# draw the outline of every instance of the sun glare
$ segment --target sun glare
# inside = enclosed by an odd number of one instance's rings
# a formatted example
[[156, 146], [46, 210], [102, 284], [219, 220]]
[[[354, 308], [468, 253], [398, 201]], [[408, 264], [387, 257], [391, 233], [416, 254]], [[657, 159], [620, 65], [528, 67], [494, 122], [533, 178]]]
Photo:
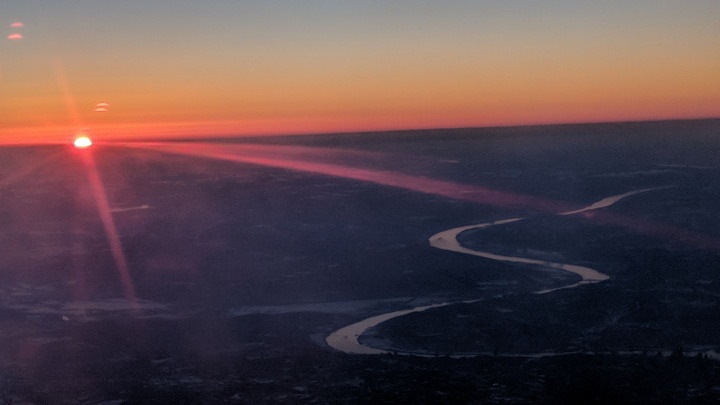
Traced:
[[76, 148], [80, 149], [84, 149], [89, 147], [93, 144], [89, 137], [85, 136], [80, 136], [76, 138], [75, 139], [73, 143], [75, 147]]

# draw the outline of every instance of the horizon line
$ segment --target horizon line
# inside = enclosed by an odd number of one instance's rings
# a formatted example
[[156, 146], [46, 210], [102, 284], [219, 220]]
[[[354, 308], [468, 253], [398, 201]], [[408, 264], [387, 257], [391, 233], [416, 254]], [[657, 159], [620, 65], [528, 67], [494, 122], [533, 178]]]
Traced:
[[[696, 117], [645, 119], [605, 120], [589, 121], [566, 121], [512, 124], [440, 126], [396, 127], [377, 128], [350, 130], [328, 130], [288, 132], [222, 133], [211, 133], [202, 135], [190, 134], [150, 135], [146, 136], [130, 135], [125, 137], [119, 136], [102, 136], [98, 138], [101, 144], [108, 144], [128, 142], [156, 142], [169, 141], [174, 142], [208, 140], [238, 139], [243, 138], [253, 139], [266, 138], [330, 136], [335, 135], [364, 135], [388, 133], [432, 131], [447, 130], [461, 131], [466, 130], [483, 130], [525, 128], [560, 127], [603, 125], [670, 123], [671, 122], [703, 122], [720, 121], [720, 116]], [[80, 131], [89, 131], [91, 128], [83, 127], [77, 129], [73, 135], [49, 135], [29, 140], [4, 140], [0, 132], [0, 146], [66, 145], [72, 142], [76, 134]], [[177, 123], [140, 123], [117, 125], [126, 127], [159, 126], [174, 126], [193, 125], [193, 122], [181, 122]], [[23, 132], [38, 129], [42, 127], [15, 128]], [[217, 125], [227, 121], [211, 121]], [[4, 131], [13, 131], [11, 127]]]

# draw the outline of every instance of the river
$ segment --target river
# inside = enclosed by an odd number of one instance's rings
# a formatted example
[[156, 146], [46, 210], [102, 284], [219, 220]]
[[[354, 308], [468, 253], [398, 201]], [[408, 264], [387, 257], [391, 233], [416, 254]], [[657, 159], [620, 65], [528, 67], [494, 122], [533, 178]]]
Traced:
[[[554, 268], [580, 275], [581, 280], [575, 284], [537, 291], [534, 293], [543, 294], [562, 289], [574, 288], [582, 285], [600, 282], [608, 280], [609, 276], [597, 270], [579, 265], [551, 262], [528, 258], [498, 255], [491, 252], [485, 252], [469, 249], [462, 246], [456, 238], [460, 233], [471, 229], [487, 228], [525, 220], [527, 218], [511, 218], [492, 222], [470, 225], [454, 228], [435, 234], [429, 238], [430, 245], [436, 248], [485, 258], [498, 261], [528, 264]], [[406, 352], [376, 348], [359, 343], [359, 337], [371, 328], [391, 319], [410, 314], [460, 303], [472, 303], [480, 300], [469, 301], [453, 301], [415, 307], [408, 309], [394, 311], [374, 316], [344, 327], [333, 332], [325, 339], [327, 344], [334, 349], [347, 353], [358, 354], [376, 354], [393, 353], [406, 355], [429, 356], [424, 352]], [[573, 215], [585, 212], [608, 207], [627, 197], [655, 190], [663, 189], [669, 187], [658, 187], [636, 190], [604, 198], [586, 207], [576, 210], [559, 213], [556, 215]], [[458, 354], [457, 357], [465, 357], [485, 354]], [[534, 356], [547, 356], [553, 353], [539, 353]]]

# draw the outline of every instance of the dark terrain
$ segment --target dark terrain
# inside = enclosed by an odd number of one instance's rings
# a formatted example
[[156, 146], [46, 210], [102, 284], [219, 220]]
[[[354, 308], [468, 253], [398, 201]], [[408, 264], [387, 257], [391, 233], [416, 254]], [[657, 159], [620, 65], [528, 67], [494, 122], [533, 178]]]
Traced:
[[[442, 403], [715, 403], [720, 400], [720, 362], [712, 358], [720, 349], [720, 163], [720, 120], [447, 130], [210, 140], [213, 144], [258, 146], [254, 153], [283, 159], [402, 173], [583, 207], [601, 199], [637, 189], [672, 186], [631, 197], [589, 216], [557, 216], [536, 206], [465, 200], [310, 172], [173, 154], [118, 144], [101, 144], [83, 151], [63, 146], [9, 147], [0, 149], [0, 403]], [[428, 237], [449, 228], [526, 215], [526, 221], [462, 233], [459, 240], [467, 248], [591, 267], [611, 276], [606, 282], [539, 295], [532, 292], [575, 283], [577, 276], [557, 270], [499, 262], [431, 248]], [[392, 349], [433, 354], [428, 358], [394, 355], [349, 355], [331, 350], [323, 341], [331, 331], [371, 316], [419, 305], [468, 299], [479, 300], [400, 317], [377, 326], [360, 339]], [[92, 154], [110, 206], [137, 299], [129, 297], [97, 208], [97, 192], [90, 186], [85, 154]], [[448, 358], [459, 352], [485, 352], [474, 358]]]

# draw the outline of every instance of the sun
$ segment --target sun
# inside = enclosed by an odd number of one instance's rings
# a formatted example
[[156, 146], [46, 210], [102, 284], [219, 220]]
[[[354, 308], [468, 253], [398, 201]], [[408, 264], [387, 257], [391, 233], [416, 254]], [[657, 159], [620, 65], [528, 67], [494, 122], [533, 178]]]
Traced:
[[73, 143], [74, 147], [80, 149], [85, 149], [89, 147], [93, 144], [90, 138], [86, 136], [80, 136], [76, 137]]

